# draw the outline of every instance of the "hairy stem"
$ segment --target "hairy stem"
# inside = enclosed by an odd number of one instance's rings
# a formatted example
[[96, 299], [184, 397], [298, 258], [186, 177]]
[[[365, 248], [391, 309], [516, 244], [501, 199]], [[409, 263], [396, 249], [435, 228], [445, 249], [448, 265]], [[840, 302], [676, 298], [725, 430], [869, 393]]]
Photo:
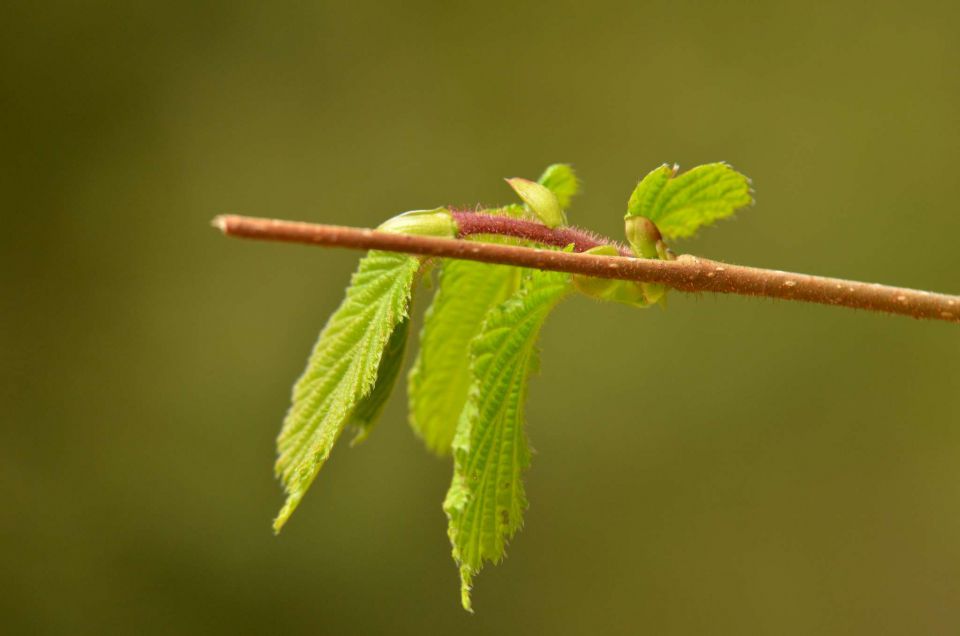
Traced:
[[[213, 225], [229, 236], [359, 249], [375, 249], [566, 272], [596, 277], [659, 283], [687, 292], [710, 292], [776, 298], [898, 314], [918, 318], [960, 323], [960, 296], [956, 296], [869, 283], [727, 264], [684, 254], [672, 261], [614, 256], [601, 256], [455, 239], [391, 233], [366, 229], [227, 215], [215, 217]], [[490, 219], [505, 218], [471, 213], [454, 213], [488, 219], [474, 219], [473, 232], [461, 227], [460, 234], [496, 234], [516, 236], [555, 246], [574, 244], [580, 250], [602, 244], [616, 244], [581, 231], [564, 228], [552, 230], [541, 225], [536, 231], [544, 240], [520, 232], [534, 231], [518, 220], [501, 226]], [[581, 233], [582, 241], [570, 240], [570, 232]]]
[[516, 237], [561, 248], [573, 244], [575, 252], [582, 252], [599, 246], [608, 245], [616, 247], [622, 256], [633, 257], [631, 250], [609, 239], [579, 228], [569, 226], [552, 229], [540, 223], [507, 216], [470, 212], [454, 211], [452, 215], [457, 226], [459, 238], [478, 235], [495, 235]]

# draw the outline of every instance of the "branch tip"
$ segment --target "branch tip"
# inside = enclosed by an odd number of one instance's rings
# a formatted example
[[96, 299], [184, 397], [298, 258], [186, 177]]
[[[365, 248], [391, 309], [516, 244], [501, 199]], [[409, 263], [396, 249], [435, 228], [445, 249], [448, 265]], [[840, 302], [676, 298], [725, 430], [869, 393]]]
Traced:
[[227, 234], [227, 215], [218, 215], [211, 220], [211, 226], [219, 230], [224, 234]]

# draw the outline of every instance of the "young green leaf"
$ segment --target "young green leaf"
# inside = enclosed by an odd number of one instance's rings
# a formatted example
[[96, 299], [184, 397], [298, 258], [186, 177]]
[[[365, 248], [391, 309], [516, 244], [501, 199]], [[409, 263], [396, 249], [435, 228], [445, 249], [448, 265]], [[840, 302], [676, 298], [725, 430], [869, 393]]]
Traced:
[[461, 576], [461, 599], [465, 609], [471, 609], [470, 592], [473, 577], [486, 561], [498, 561], [503, 557], [506, 544], [521, 524], [522, 513], [527, 505], [520, 474], [530, 463], [522, 416], [529, 375], [538, 367], [536, 340], [546, 316], [570, 289], [570, 276], [562, 273], [533, 271], [526, 274], [521, 289], [489, 314], [480, 333], [471, 345], [471, 363], [472, 383], [453, 443], [455, 465], [453, 480], [443, 505], [449, 520], [448, 532]]
[[565, 210], [569, 208], [572, 197], [579, 191], [579, 182], [571, 166], [567, 164], [554, 164], [547, 167], [537, 182], [545, 186], [553, 192], [557, 198], [561, 208]]
[[403, 254], [371, 251], [361, 262], [342, 303], [327, 322], [311, 355], [306, 371], [294, 386], [292, 403], [277, 441], [278, 453], [275, 470], [287, 494], [287, 500], [274, 522], [274, 530], [279, 531], [297, 506], [325, 461], [347, 422], [363, 399], [370, 394], [381, 368], [384, 350], [399, 324], [406, 319], [413, 281], [422, 260]]
[[430, 449], [438, 454], [448, 453], [470, 385], [469, 362], [469, 343], [479, 331], [489, 310], [503, 301], [515, 290], [518, 279], [518, 269], [502, 265], [493, 265], [453, 259], [443, 262], [439, 280], [439, 287], [426, 314], [420, 340], [420, 351], [408, 378], [410, 424]]
[[724, 163], [712, 163], [696, 167], [680, 175], [676, 174], [677, 166], [663, 165], [649, 173], [637, 186], [629, 199], [627, 217], [642, 216], [652, 220], [666, 239], [690, 237], [701, 227], [728, 216], [740, 208], [753, 203], [749, 179]]
[[367, 437], [379, 418], [394, 387], [405, 358], [409, 332], [409, 319], [404, 318], [395, 328], [383, 352], [372, 391], [358, 403], [350, 417], [349, 424], [357, 429], [355, 436], [351, 441], [351, 446], [363, 442]]
[[554, 228], [566, 224], [566, 217], [558, 199], [552, 190], [542, 184], [521, 178], [510, 178], [506, 180], [511, 187], [543, 224], [550, 228]]

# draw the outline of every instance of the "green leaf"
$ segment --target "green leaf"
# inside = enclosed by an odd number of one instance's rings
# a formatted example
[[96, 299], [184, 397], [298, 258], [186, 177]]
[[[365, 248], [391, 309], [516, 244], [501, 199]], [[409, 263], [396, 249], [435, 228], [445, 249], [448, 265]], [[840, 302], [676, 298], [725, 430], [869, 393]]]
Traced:
[[357, 428], [356, 436], [351, 441], [351, 446], [363, 442], [367, 437], [379, 418], [395, 385], [404, 361], [409, 333], [409, 319], [404, 318], [395, 328], [384, 351], [379, 365], [373, 390], [358, 403], [350, 417], [349, 425]]
[[663, 165], [649, 173], [638, 185], [629, 199], [627, 217], [642, 216], [652, 220], [666, 239], [691, 237], [700, 227], [731, 215], [737, 210], [753, 202], [749, 179], [724, 163], [712, 163], [696, 167], [682, 174], [676, 176], [676, 166]]
[[413, 282], [421, 260], [408, 255], [371, 251], [361, 262], [342, 303], [330, 318], [320, 335], [304, 373], [294, 386], [292, 403], [277, 441], [278, 458], [274, 468], [287, 494], [287, 500], [274, 522], [274, 530], [278, 532], [294, 511], [325, 461], [356, 407], [372, 390], [380, 369], [384, 351], [397, 326], [406, 318]]
[[480, 333], [471, 345], [471, 367], [472, 381], [468, 399], [459, 422], [453, 445], [455, 463], [453, 480], [443, 505], [450, 522], [448, 532], [461, 576], [461, 599], [465, 609], [471, 609], [470, 592], [473, 577], [486, 561], [498, 561], [503, 557], [506, 544], [522, 523], [522, 513], [527, 505], [520, 473], [528, 466], [530, 457], [522, 417], [529, 375], [538, 367], [536, 340], [541, 327], [550, 311], [570, 289], [570, 275], [552, 272], [532, 271], [527, 273], [519, 291], [489, 313]]
[[484, 319], [490, 309], [505, 300], [517, 287], [518, 269], [502, 265], [491, 265], [462, 260], [444, 260], [440, 274], [439, 288], [426, 314], [420, 340], [420, 351], [408, 378], [410, 424], [431, 450], [439, 454], [448, 453], [470, 385], [469, 362], [469, 343], [479, 332]]
[[536, 182], [521, 178], [510, 178], [506, 180], [511, 187], [546, 227], [554, 228], [566, 224], [566, 218], [557, 196], [548, 188]]
[[547, 167], [538, 180], [540, 184], [545, 186], [555, 194], [562, 209], [568, 209], [572, 198], [579, 190], [579, 182], [571, 166], [567, 164], [554, 164]]

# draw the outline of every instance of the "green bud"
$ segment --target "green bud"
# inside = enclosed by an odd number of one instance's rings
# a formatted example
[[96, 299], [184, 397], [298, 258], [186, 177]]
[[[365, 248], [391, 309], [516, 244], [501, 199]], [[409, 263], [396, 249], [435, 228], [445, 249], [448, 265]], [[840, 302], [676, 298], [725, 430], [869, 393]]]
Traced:
[[659, 257], [657, 246], [658, 241], [661, 241], [661, 235], [655, 224], [648, 218], [641, 216], [630, 216], [625, 219], [625, 226], [626, 236], [635, 254], [644, 258], [655, 259]]
[[457, 233], [457, 227], [449, 210], [443, 207], [430, 210], [417, 210], [405, 212], [389, 219], [376, 229], [386, 232], [454, 238]]
[[505, 179], [507, 182], [527, 205], [534, 214], [549, 228], [553, 228], [566, 224], [566, 218], [556, 195], [547, 187], [538, 183], [522, 178]]
[[[607, 279], [575, 274], [572, 278], [574, 286], [577, 290], [587, 296], [601, 300], [620, 303], [638, 307], [646, 307], [650, 304], [643, 284], [630, 281]], [[615, 247], [606, 245], [590, 249], [583, 253], [588, 254], [608, 256], [618, 256], [619, 252]]]
[[666, 244], [664, 241], [660, 240], [661, 241], [657, 241], [656, 246], [657, 254], [661, 260], [676, 260], [676, 256], [670, 248]]

